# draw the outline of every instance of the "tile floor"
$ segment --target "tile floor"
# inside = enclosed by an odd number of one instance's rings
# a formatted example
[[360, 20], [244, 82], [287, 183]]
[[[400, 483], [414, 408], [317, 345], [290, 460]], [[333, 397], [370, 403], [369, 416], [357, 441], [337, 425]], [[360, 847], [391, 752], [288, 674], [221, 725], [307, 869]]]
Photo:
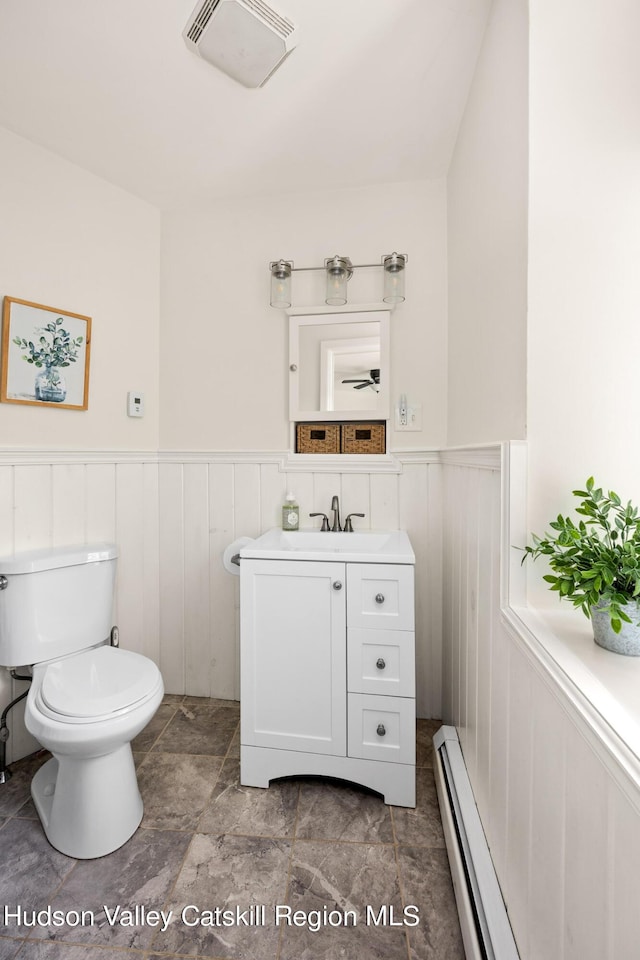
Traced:
[[[239, 705], [235, 702], [168, 696], [147, 728], [133, 742], [145, 812], [141, 827], [126, 845], [107, 857], [80, 862], [54, 851], [45, 839], [29, 794], [30, 778], [46, 757], [42, 752], [13, 765], [13, 778], [0, 788], [0, 960], [154, 960], [189, 957], [255, 960], [464, 960], [433, 777], [431, 738], [438, 724], [432, 721], [418, 721], [418, 804], [415, 810], [387, 806], [379, 797], [359, 788], [315, 778], [275, 782], [267, 791], [239, 785]], [[383, 924], [390, 920], [419, 917], [417, 926]], [[166, 925], [159, 912], [172, 913]]]

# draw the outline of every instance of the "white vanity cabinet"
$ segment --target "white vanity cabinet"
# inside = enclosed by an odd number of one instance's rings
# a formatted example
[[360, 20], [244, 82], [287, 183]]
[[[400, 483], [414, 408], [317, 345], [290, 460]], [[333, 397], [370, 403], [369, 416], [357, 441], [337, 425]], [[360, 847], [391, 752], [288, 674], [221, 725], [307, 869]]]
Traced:
[[415, 806], [415, 740], [414, 573], [412, 564], [241, 557], [241, 783], [266, 788], [271, 779], [291, 775], [325, 775], [365, 785], [383, 794], [387, 803]]

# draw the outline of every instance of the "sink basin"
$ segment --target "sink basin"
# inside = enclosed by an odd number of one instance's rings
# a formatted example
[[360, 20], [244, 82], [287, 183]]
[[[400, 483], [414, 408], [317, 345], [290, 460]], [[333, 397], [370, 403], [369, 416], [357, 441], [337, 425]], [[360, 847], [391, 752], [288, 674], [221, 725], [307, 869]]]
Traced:
[[385, 532], [326, 532], [301, 530], [294, 532], [282, 532], [282, 540], [290, 550], [317, 550], [334, 552], [338, 551], [379, 552], [394, 534]]
[[386, 531], [324, 532], [316, 530], [282, 531], [276, 527], [249, 543], [240, 552], [240, 558], [316, 560], [339, 560], [345, 562], [374, 562], [415, 564], [415, 557], [406, 531]]

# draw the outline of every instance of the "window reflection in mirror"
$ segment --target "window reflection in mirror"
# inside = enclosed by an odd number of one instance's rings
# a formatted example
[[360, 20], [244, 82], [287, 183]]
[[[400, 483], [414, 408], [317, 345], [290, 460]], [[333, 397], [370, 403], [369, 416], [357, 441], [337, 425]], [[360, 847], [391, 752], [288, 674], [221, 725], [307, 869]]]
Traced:
[[295, 316], [290, 317], [290, 364], [297, 368], [292, 373], [290, 412], [291, 419], [306, 419], [385, 418], [388, 410], [388, 311]]

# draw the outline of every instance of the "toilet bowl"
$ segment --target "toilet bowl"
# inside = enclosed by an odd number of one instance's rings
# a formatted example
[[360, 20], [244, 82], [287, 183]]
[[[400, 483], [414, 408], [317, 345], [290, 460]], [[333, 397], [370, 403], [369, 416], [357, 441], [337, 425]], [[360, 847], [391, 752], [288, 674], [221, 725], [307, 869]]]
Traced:
[[36, 773], [31, 786], [32, 797], [49, 843], [59, 851], [76, 858], [85, 859], [100, 857], [118, 848], [133, 835], [144, 815], [131, 748], [131, 740], [145, 727], [156, 711], [163, 697], [163, 685], [160, 672], [151, 660], [134, 653], [105, 645], [61, 660], [35, 665], [25, 711], [25, 726], [53, 756]]
[[60, 852], [79, 859], [98, 858], [116, 850], [132, 836], [144, 815], [130, 742], [149, 722], [162, 700], [164, 689], [160, 671], [148, 657], [109, 645], [116, 553], [114, 545], [95, 544], [49, 551], [33, 551], [0, 560], [0, 574], [5, 585], [0, 590], [0, 664], [5, 666], [32, 665], [32, 680], [25, 706], [25, 726], [52, 756], [33, 776], [31, 793], [48, 841]]

